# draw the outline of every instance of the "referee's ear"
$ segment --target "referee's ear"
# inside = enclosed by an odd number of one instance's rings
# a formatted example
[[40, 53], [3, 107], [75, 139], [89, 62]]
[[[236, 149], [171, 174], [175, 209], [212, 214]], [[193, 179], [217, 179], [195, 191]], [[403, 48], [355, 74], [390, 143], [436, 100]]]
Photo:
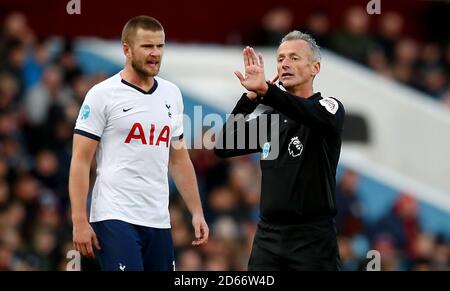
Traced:
[[312, 76], [314, 77], [320, 73], [320, 69], [321, 67], [320, 62], [316, 61], [314, 63], [313, 61], [312, 68]]

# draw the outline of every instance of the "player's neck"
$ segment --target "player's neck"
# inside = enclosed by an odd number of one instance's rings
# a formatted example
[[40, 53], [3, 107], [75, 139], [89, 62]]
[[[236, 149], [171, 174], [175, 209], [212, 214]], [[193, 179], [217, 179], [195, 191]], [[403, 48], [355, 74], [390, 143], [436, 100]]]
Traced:
[[155, 78], [151, 77], [142, 76], [136, 72], [133, 68], [129, 66], [125, 66], [125, 67], [121, 73], [121, 77], [126, 81], [144, 90], [144, 91], [148, 91], [153, 87], [154, 83], [154, 79]]

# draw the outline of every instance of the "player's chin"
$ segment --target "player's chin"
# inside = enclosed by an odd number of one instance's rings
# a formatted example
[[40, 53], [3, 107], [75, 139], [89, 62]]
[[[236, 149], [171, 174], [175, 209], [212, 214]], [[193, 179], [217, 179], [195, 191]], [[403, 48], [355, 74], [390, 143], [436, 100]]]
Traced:
[[157, 67], [148, 68], [146, 69], [148, 76], [153, 77], [157, 75], [158, 75], [159, 71], [159, 66]]

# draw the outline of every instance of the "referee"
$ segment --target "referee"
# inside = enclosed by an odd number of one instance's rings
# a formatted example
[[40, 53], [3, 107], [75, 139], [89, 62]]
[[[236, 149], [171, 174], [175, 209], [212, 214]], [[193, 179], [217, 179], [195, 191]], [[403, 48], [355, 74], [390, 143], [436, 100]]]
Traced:
[[[262, 171], [260, 218], [254, 240], [248, 267], [249, 271], [290, 270], [340, 270], [341, 265], [339, 256], [334, 218], [336, 213], [335, 196], [336, 172], [341, 146], [341, 135], [345, 113], [342, 103], [334, 98], [322, 97], [320, 92], [313, 92], [313, 80], [320, 71], [320, 50], [311, 36], [299, 31], [292, 31], [283, 38], [277, 50], [277, 76], [269, 82], [265, 81], [263, 57], [250, 47], [246, 47], [243, 52], [245, 71], [245, 77], [239, 72], [235, 72], [241, 83], [248, 91], [240, 99], [231, 114], [245, 119], [245, 128], [231, 124], [240, 118], [229, 118], [218, 138], [215, 148], [216, 155], [226, 158], [261, 151], [261, 159], [260, 163]], [[262, 145], [248, 139], [253, 135], [248, 132], [253, 122], [259, 124], [263, 115], [278, 121], [278, 150], [270, 146], [275, 145], [273, 139]], [[272, 108], [255, 118], [249, 118], [259, 103]], [[229, 145], [231, 140], [242, 136], [246, 138], [244, 147], [239, 149]], [[274, 85], [277, 80], [287, 91], [281, 89]], [[249, 144], [258, 144], [253, 149]], [[270, 153], [276, 154], [270, 159]]]

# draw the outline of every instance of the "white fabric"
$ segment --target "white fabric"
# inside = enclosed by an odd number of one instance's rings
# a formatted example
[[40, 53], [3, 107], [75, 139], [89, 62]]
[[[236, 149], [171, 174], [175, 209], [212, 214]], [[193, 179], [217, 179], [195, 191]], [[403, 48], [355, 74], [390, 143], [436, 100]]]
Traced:
[[97, 166], [97, 177], [93, 190], [90, 218], [91, 223], [109, 219], [115, 219], [143, 226], [159, 228], [170, 228], [170, 218], [168, 208], [169, 196], [167, 175], [170, 144], [171, 137], [180, 137], [183, 132], [183, 104], [181, 92], [177, 86], [159, 77], [155, 77], [157, 88], [153, 93], [147, 94], [123, 82], [119, 73], [94, 86], [87, 94], [81, 109], [75, 128], [75, 132], [92, 138], [100, 138], [99, 144], [96, 156]]

